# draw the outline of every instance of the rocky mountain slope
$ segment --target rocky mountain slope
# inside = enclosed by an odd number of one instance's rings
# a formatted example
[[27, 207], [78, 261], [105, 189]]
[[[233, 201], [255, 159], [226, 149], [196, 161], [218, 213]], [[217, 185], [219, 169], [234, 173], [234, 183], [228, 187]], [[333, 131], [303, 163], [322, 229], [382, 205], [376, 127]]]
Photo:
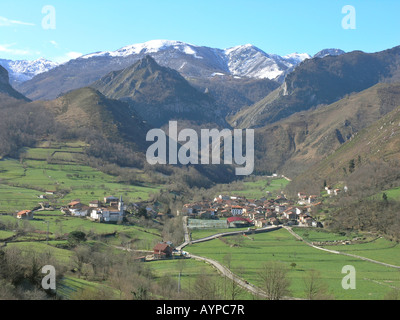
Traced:
[[353, 92], [359, 92], [381, 82], [394, 82], [400, 80], [400, 46], [384, 51], [370, 54], [359, 51], [333, 56], [327, 56], [323, 58], [309, 59], [300, 64], [293, 72], [287, 75], [283, 84], [262, 100], [251, 106], [241, 110], [228, 120], [233, 126], [243, 128], [260, 127], [287, 117], [294, 113], [310, 109], [317, 106], [332, 103]]
[[60, 94], [88, 85], [112, 71], [121, 70], [130, 66], [147, 55], [153, 57], [159, 64], [176, 70], [185, 77], [195, 77], [208, 78], [218, 75], [230, 75], [238, 77], [250, 77], [274, 79], [285, 74], [306, 58], [309, 58], [307, 54], [302, 55], [296, 54], [285, 57], [266, 53], [252, 45], [247, 45], [226, 49], [219, 49], [193, 45], [179, 41], [159, 40], [154, 40], [144, 43], [127, 46], [115, 51], [108, 51], [89, 54], [70, 61], [38, 75], [32, 79], [16, 86], [18, 90], [33, 100], [47, 100], [56, 98]]
[[223, 112], [216, 104], [212, 98], [191, 86], [177, 71], [169, 68], [160, 66], [152, 57], [147, 56], [124, 70], [112, 72], [108, 74], [92, 84], [91, 86], [101, 92], [110, 99], [117, 99], [126, 102], [145, 120], [153, 126], [160, 127], [166, 124], [171, 120], [183, 120], [192, 121], [198, 124], [211, 123], [216, 123], [222, 125], [226, 124], [224, 120]]
[[359, 93], [351, 95], [332, 104], [314, 110], [304, 111], [293, 115], [285, 119], [256, 130], [256, 170], [268, 172], [279, 171], [293, 177], [332, 154], [345, 143], [355, 137], [362, 130], [380, 119], [400, 105], [400, 84], [378, 84]]
[[23, 95], [15, 90], [10, 84], [8, 71], [4, 68], [0, 66], [0, 94], [3, 94], [17, 99], [22, 100], [28, 101], [30, 99], [28, 99]]

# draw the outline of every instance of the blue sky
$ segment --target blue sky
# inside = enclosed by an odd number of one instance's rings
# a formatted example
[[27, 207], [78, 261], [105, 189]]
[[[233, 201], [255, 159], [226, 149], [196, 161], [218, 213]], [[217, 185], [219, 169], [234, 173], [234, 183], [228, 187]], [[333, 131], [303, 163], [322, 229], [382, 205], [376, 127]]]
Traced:
[[[26, 59], [30, 60], [42, 57], [52, 60], [62, 61], [92, 52], [115, 50], [127, 45], [157, 39], [179, 40], [197, 45], [224, 48], [250, 43], [269, 53], [284, 55], [295, 52], [314, 54], [323, 48], [339, 48], [346, 51], [359, 50], [367, 52], [374, 52], [400, 45], [400, 0], [285, 0], [276, 1], [264, 0], [120, 0], [77, 0], [0, 0], [0, 58], [11, 59]], [[346, 5], [352, 5], [356, 11], [356, 29], [342, 29], [342, 19], [347, 15], [342, 13], [342, 8]], [[51, 5], [55, 10], [55, 29], [43, 29], [42, 20], [48, 17], [48, 11], [41, 13], [45, 5]]]

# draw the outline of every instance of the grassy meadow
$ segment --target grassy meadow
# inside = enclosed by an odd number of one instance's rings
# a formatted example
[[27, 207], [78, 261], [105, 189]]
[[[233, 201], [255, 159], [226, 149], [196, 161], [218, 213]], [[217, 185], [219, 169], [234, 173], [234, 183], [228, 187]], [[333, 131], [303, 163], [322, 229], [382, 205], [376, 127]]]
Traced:
[[[219, 239], [197, 244], [192, 244], [184, 249], [190, 253], [211, 258], [222, 263], [230, 256], [232, 269], [243, 270], [243, 278], [257, 286], [263, 287], [258, 275], [263, 264], [268, 261], [279, 261], [289, 268], [288, 276], [291, 282], [290, 288], [292, 297], [304, 298], [304, 279], [308, 271], [314, 269], [319, 271], [322, 279], [329, 287], [329, 291], [336, 300], [354, 300], [383, 299], [388, 292], [392, 290], [392, 285], [400, 289], [400, 270], [387, 267], [347, 256], [329, 253], [311, 247], [296, 239], [285, 228], [276, 231], [244, 237], [240, 246], [232, 246], [233, 242], [238, 242], [233, 238], [229, 241]], [[344, 290], [340, 284], [345, 275], [341, 271], [345, 265], [353, 265], [356, 270], [356, 290]], [[399, 250], [397, 246], [392, 248], [387, 248], [387, 255], [399, 255]], [[370, 250], [376, 244], [365, 244], [364, 251]], [[351, 245], [345, 248], [351, 250]], [[336, 247], [329, 249], [340, 250]]]
[[[127, 200], [136, 201], [148, 199], [150, 194], [157, 193], [161, 187], [157, 185], [129, 185], [121, 183], [114, 177], [82, 164], [79, 157], [84, 147], [83, 143], [76, 142], [49, 148], [40, 147], [36, 148], [27, 148], [20, 160], [12, 159], [4, 159], [0, 161], [0, 213], [14, 213], [21, 210], [32, 209], [42, 200], [37, 197], [47, 191], [58, 191], [64, 196], [47, 196], [49, 202], [59, 206], [64, 205], [75, 199], [79, 199], [86, 204], [93, 200], [100, 200], [108, 195], [122, 196]], [[143, 173], [137, 170], [138, 176]]]

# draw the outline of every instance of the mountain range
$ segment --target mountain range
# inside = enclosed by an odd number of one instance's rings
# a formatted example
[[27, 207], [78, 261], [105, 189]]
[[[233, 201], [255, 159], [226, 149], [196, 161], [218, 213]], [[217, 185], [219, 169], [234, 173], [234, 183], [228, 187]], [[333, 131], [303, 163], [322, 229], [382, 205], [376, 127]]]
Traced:
[[36, 75], [46, 72], [54, 68], [60, 64], [43, 58], [38, 59], [33, 61], [21, 60], [16, 60], [16, 61], [4, 59], [0, 59], [0, 66], [4, 67], [8, 71], [10, 79], [11, 84], [14, 85], [19, 84], [32, 79]]
[[[304, 54], [294, 54], [283, 57], [266, 53], [250, 44], [224, 50], [196, 46], [181, 42], [157, 40], [125, 47], [117, 51], [93, 53], [54, 67], [35, 76], [30, 80], [14, 85], [17, 91], [10, 86], [7, 70], [0, 67], [0, 92], [15, 98], [42, 104], [55, 115], [57, 122], [78, 129], [87, 127], [97, 131], [107, 139], [117, 141], [119, 137], [134, 144], [137, 150], [143, 150], [144, 133], [150, 128], [166, 126], [170, 120], [177, 120], [181, 123], [193, 125], [195, 130], [202, 127], [255, 128], [255, 173], [281, 172], [292, 177], [309, 177], [318, 171], [318, 179], [335, 176], [332, 170], [325, 170], [326, 166], [317, 167], [327, 159], [335, 159], [335, 154], [354, 141], [358, 135], [391, 115], [400, 105], [400, 46], [374, 53], [355, 51], [346, 53], [338, 49], [324, 49], [312, 57]], [[338, 164], [334, 160], [330, 161], [334, 169], [343, 165], [347, 158]], [[357, 157], [354, 150], [352, 157]]]
[[231, 48], [226, 50], [193, 45], [177, 41], [155, 40], [144, 43], [127, 46], [115, 51], [98, 52], [86, 55], [57, 66], [44, 73], [39, 74], [32, 79], [15, 85], [16, 89], [32, 100], [52, 100], [61, 94], [90, 84], [112, 71], [121, 70], [130, 66], [147, 55], [152, 56], [159, 65], [174, 69], [186, 78], [210, 78], [222, 75], [230, 75], [236, 77], [249, 77], [259, 79], [276, 79], [286, 74], [305, 59], [310, 58], [309, 54], [294, 54], [283, 57], [266, 53], [252, 45], [247, 45]]
[[297, 112], [308, 110], [319, 105], [330, 104], [341, 99], [346, 95], [364, 90], [380, 82], [394, 82], [400, 80], [400, 46], [391, 49], [375, 53], [366, 53], [359, 51], [355, 51], [345, 54], [320, 58], [309, 59], [300, 64], [294, 71], [287, 75], [283, 83], [280, 87], [269, 94], [263, 99], [251, 106], [241, 110], [229, 120], [232, 126], [244, 128], [255, 127], [261, 127], [267, 124], [276, 122]]
[[111, 99], [117, 99], [128, 103], [142, 118], [155, 127], [162, 127], [172, 120], [185, 120], [195, 122], [199, 124], [212, 123], [222, 125], [226, 124], [221, 107], [216, 106], [215, 101], [207, 95], [194, 88], [185, 80], [183, 76], [173, 69], [161, 66], [149, 55], [127, 68], [119, 71], [111, 72], [92, 84], [91, 87], [95, 88]]

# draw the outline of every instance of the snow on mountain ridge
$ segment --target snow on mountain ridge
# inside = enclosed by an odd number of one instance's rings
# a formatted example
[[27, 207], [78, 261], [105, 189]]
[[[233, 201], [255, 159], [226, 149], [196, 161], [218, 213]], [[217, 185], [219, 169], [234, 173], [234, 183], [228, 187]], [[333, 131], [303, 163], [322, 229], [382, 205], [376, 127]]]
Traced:
[[170, 40], [152, 40], [147, 42], [125, 46], [115, 51], [106, 51], [94, 53], [82, 56], [80, 58], [86, 59], [99, 56], [124, 57], [132, 55], [141, 53], [146, 54], [154, 53], [162, 51], [172, 47], [185, 53], [196, 57], [201, 59], [202, 57], [197, 56], [197, 52], [193, 49], [197, 46], [186, 43], [180, 41]]
[[46, 72], [54, 68], [60, 64], [48, 60], [44, 58], [40, 58], [32, 61], [24, 60], [18, 60], [14, 61], [12, 60], [0, 59], [0, 64], [9, 72], [10, 80], [18, 82], [23, 82], [31, 79], [35, 76], [42, 73]]
[[301, 54], [295, 53], [282, 57], [276, 54], [270, 54], [265, 52], [252, 44], [246, 44], [224, 49], [216, 49], [198, 46], [180, 41], [170, 40], [152, 40], [147, 42], [130, 45], [121, 48], [115, 51], [108, 51], [98, 52], [82, 56], [78, 59], [88, 59], [98, 57], [126, 57], [134, 55], [157, 54], [167, 50], [177, 50], [184, 54], [200, 59], [205, 59], [204, 55], [204, 49], [208, 49], [209, 52], [214, 52], [215, 56], [225, 64], [232, 75], [249, 77], [274, 79], [285, 74], [286, 70], [293, 69], [297, 64], [310, 57], [307, 53]]
[[310, 56], [306, 53], [302, 54], [294, 53], [283, 57], [276, 54], [269, 54], [250, 44], [246, 44], [246, 45], [229, 48], [224, 51], [228, 58], [228, 65], [229, 69], [233, 75], [237, 75], [258, 78], [262, 78], [275, 79], [285, 74], [288, 70], [292, 70], [295, 66]]

